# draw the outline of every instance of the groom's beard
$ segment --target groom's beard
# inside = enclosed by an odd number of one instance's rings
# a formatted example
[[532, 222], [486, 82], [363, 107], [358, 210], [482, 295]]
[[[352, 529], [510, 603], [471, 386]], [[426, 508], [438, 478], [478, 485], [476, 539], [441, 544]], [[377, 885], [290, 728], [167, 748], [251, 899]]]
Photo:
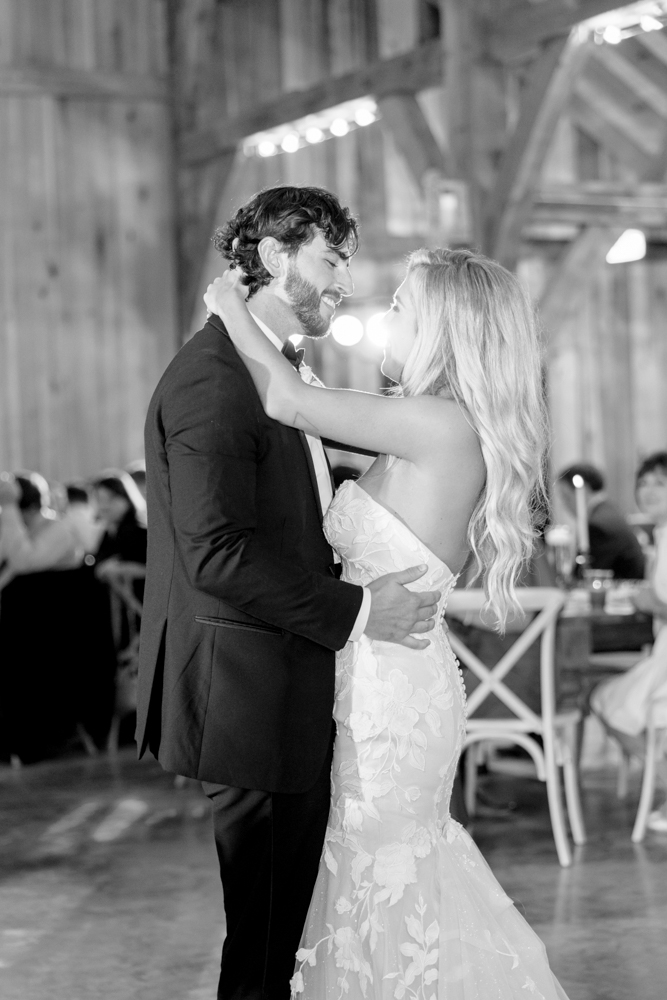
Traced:
[[290, 261], [284, 287], [289, 303], [305, 335], [312, 338], [320, 338], [326, 336], [329, 332], [333, 315], [323, 315], [321, 310], [322, 298], [325, 294], [338, 302], [341, 295], [332, 288], [327, 288], [320, 295], [315, 286], [301, 276], [294, 264]]

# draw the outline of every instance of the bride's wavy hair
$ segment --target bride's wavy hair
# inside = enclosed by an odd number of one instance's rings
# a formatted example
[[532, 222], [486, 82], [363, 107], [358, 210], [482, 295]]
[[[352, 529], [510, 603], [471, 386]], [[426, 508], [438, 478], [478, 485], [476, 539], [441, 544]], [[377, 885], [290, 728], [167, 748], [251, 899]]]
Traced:
[[499, 631], [504, 631], [508, 615], [521, 614], [514, 589], [521, 570], [531, 554], [537, 532], [538, 512], [545, 508], [544, 464], [548, 437], [546, 410], [542, 381], [542, 360], [533, 307], [515, 276], [496, 262], [470, 250], [421, 249], [409, 257], [407, 275], [416, 310], [418, 337], [403, 368], [398, 392], [406, 396], [450, 394], [462, 408], [478, 435], [486, 468], [486, 480], [468, 525], [468, 540], [476, 562], [476, 577], [482, 576], [487, 599], [486, 607], [497, 619]]

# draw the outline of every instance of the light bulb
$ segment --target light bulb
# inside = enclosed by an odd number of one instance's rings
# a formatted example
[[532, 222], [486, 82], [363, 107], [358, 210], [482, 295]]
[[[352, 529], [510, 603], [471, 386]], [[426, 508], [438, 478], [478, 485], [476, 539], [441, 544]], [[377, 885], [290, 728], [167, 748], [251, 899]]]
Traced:
[[646, 254], [646, 240], [645, 235], [641, 230], [633, 229], [626, 229], [609, 250], [606, 256], [606, 262], [612, 264], [630, 262], [640, 260], [644, 258]]
[[299, 147], [299, 135], [296, 133], [288, 133], [283, 139], [281, 143], [281, 147], [285, 152], [290, 153], [297, 151]]
[[268, 140], [264, 140], [259, 143], [257, 149], [260, 156], [265, 157], [273, 156], [276, 152], [276, 147], [274, 143]]
[[650, 15], [641, 16], [640, 22], [640, 26], [644, 32], [648, 32], [663, 29], [663, 24], [656, 18]]
[[346, 135], [349, 130], [349, 123], [343, 118], [338, 118], [331, 121], [330, 130], [332, 134], [338, 137]]
[[362, 107], [357, 110], [354, 116], [356, 123], [360, 126], [366, 126], [372, 123], [376, 120], [374, 112], [370, 108]]
[[332, 334], [335, 340], [340, 344], [344, 346], [352, 346], [358, 343], [362, 338], [364, 331], [363, 325], [357, 317], [350, 315], [343, 315], [335, 319], [332, 325]]
[[610, 44], [619, 44], [622, 39], [621, 29], [616, 25], [609, 24], [605, 29], [603, 35], [604, 41]]
[[324, 132], [318, 127], [314, 126], [307, 129], [305, 136], [307, 142], [312, 143], [318, 143], [324, 139]]

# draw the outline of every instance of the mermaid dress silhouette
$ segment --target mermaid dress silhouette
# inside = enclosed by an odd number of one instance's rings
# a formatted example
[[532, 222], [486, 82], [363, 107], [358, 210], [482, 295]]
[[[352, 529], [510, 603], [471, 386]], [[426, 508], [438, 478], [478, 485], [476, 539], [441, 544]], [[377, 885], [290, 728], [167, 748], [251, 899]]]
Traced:
[[358, 585], [423, 562], [429, 571], [410, 588], [441, 591], [437, 625], [427, 649], [419, 650], [366, 638], [347, 644], [337, 657], [334, 714], [337, 726], [332, 773], [332, 804], [320, 868], [292, 980], [292, 997], [307, 1000], [551, 1000], [568, 1000], [549, 967], [544, 946], [498, 883], [466, 830], [449, 816], [449, 802], [465, 731], [465, 693], [461, 675], [441, 621], [455, 576], [398, 517], [379, 504], [354, 481], [346, 481], [338, 490], [324, 520], [325, 535], [343, 559], [343, 578]]

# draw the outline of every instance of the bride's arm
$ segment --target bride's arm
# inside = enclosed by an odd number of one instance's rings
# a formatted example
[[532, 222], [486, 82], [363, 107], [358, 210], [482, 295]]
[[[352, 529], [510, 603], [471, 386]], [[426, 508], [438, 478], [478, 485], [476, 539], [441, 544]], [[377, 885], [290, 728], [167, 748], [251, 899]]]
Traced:
[[332, 439], [375, 452], [392, 454], [416, 462], [436, 449], [441, 452], [444, 445], [461, 443], [461, 413], [454, 401], [426, 396], [401, 398], [343, 389], [331, 389], [305, 383], [292, 366], [273, 346], [254, 321], [245, 304], [246, 290], [238, 271], [228, 271], [208, 287], [204, 299], [208, 309], [221, 317], [236, 348], [247, 367], [254, 382], [266, 413], [275, 420], [314, 435]]

